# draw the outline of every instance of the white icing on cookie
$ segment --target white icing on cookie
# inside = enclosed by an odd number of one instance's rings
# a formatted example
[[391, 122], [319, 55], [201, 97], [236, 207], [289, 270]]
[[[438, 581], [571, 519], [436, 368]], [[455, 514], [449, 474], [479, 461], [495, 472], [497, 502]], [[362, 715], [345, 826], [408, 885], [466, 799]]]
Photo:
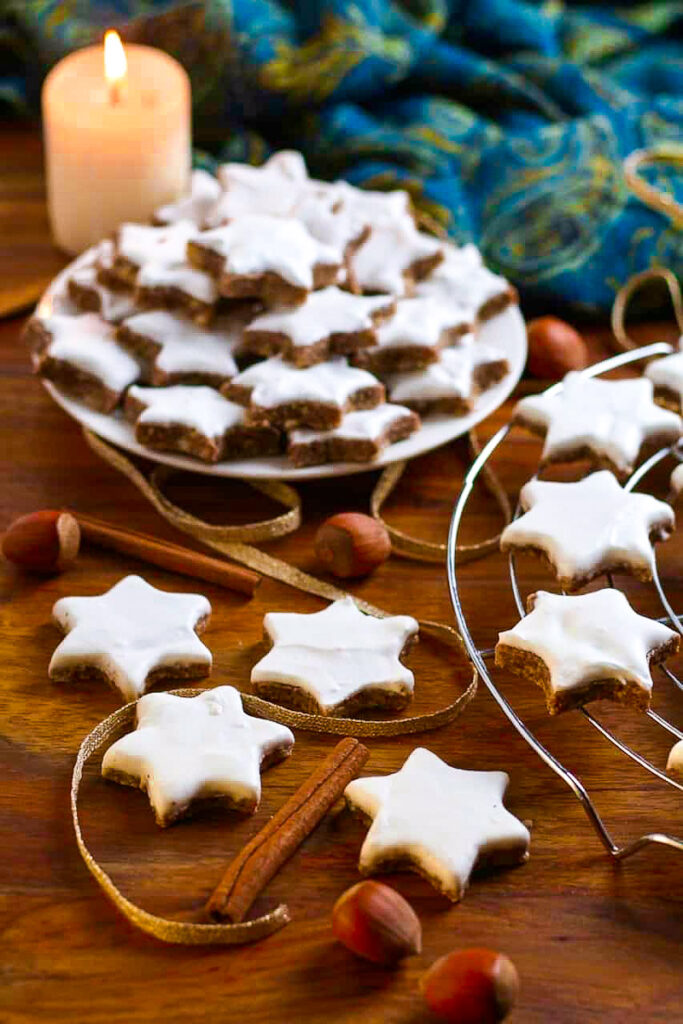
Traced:
[[186, 264], [186, 250], [187, 242], [196, 232], [196, 226], [189, 220], [182, 220], [168, 226], [157, 227], [134, 223], [124, 223], [117, 232], [116, 253], [138, 268], [153, 264], [163, 267], [182, 266]]
[[671, 775], [679, 777], [683, 779], [683, 740], [679, 740], [671, 749], [667, 761], [667, 770]]
[[213, 209], [205, 219], [205, 226], [210, 227], [220, 226], [230, 220], [252, 214], [269, 214], [281, 216], [291, 215], [292, 209], [307, 187], [308, 179], [305, 163], [300, 153], [293, 151], [280, 151], [259, 167], [238, 163], [227, 163], [218, 168], [217, 175], [224, 192]]
[[114, 327], [94, 312], [73, 316], [57, 314], [41, 319], [41, 323], [50, 334], [52, 339], [45, 350], [44, 355], [71, 365], [95, 377], [111, 391], [122, 391], [140, 377], [140, 368], [136, 360], [117, 344], [114, 338]]
[[652, 684], [647, 654], [678, 636], [672, 630], [658, 622], [635, 613], [622, 592], [611, 587], [590, 593], [574, 596], [558, 595], [540, 591], [535, 596], [533, 608], [517, 625], [499, 634], [499, 643], [535, 654], [543, 660], [550, 674], [549, 687], [552, 695], [584, 688], [588, 682], [610, 679], [634, 683], [647, 695], [651, 694]]
[[314, 284], [313, 269], [316, 264], [331, 265], [342, 263], [342, 252], [315, 240], [300, 222], [291, 218], [261, 215], [252, 215], [242, 217], [224, 226], [195, 235], [192, 241], [224, 257], [224, 273], [239, 275], [261, 274], [269, 271], [274, 272], [293, 285], [311, 290]]
[[474, 245], [469, 244], [459, 248], [450, 243], [442, 243], [445, 258], [430, 275], [415, 286], [415, 294], [421, 296], [431, 296], [446, 301], [457, 302], [475, 314], [488, 302], [506, 292], [510, 286], [505, 278], [495, 274], [483, 265], [480, 252]]
[[373, 820], [360, 852], [359, 870], [364, 874], [372, 874], [397, 861], [408, 861], [440, 891], [454, 901], [461, 900], [477, 862], [489, 859], [497, 864], [515, 864], [527, 860], [530, 837], [528, 829], [504, 807], [503, 800], [509, 780], [507, 773], [463, 770], [451, 767], [426, 748], [417, 748], [409, 756], [400, 770], [387, 776], [356, 779], [346, 787], [345, 796], [350, 805]]
[[282, 404], [299, 401], [332, 404], [343, 407], [352, 395], [359, 390], [377, 386], [378, 380], [367, 371], [349, 366], [346, 360], [340, 357], [307, 368], [299, 369], [287, 363], [280, 357], [276, 356], [255, 364], [245, 370], [233, 379], [233, 385], [251, 389], [251, 405], [271, 409]]
[[54, 620], [67, 634], [53, 654], [49, 668], [50, 678], [68, 678], [70, 674], [90, 667], [99, 669], [116, 686], [127, 701], [135, 700], [146, 689], [149, 673], [167, 667], [172, 678], [174, 669], [187, 663], [198, 668], [197, 675], [209, 675], [212, 661], [211, 654], [196, 634], [195, 626], [211, 614], [211, 606], [206, 598], [198, 594], [170, 593], [156, 589], [139, 576], [132, 575], [122, 579], [105, 594], [92, 597], [65, 597], [56, 602], [52, 612]]
[[282, 758], [290, 753], [295, 740], [291, 731], [284, 726], [245, 714], [239, 692], [231, 686], [220, 686], [188, 699], [167, 693], [151, 693], [140, 698], [136, 710], [136, 729], [109, 746], [102, 760], [102, 775], [116, 780], [120, 774], [139, 780], [141, 787], [146, 790], [158, 824], [170, 824], [184, 813], [194, 800], [213, 797], [224, 797], [252, 813], [258, 806], [261, 794], [260, 766], [265, 757], [279, 753]]
[[285, 334], [295, 346], [304, 347], [313, 345], [335, 333], [345, 333], [352, 334], [372, 329], [374, 325], [373, 315], [392, 308], [393, 298], [389, 296], [358, 296], [341, 290], [334, 285], [311, 293], [302, 304], [294, 308], [274, 309], [256, 317], [246, 329], [245, 340], [249, 337], [249, 331], [263, 331]]
[[409, 226], [414, 226], [411, 201], [408, 192], [399, 189], [387, 192], [359, 188], [343, 180], [331, 183], [316, 183], [317, 187], [324, 190], [337, 204], [360, 222], [371, 227], [402, 224]]
[[300, 688], [311, 694], [324, 711], [328, 711], [350, 697], [369, 687], [377, 687], [390, 692], [413, 692], [414, 674], [398, 660], [407, 641], [418, 633], [418, 622], [410, 616], [394, 616], [379, 618], [363, 614], [350, 596], [332, 603], [322, 611], [311, 614], [285, 613], [268, 613], [264, 619], [264, 630], [273, 644], [271, 650], [252, 668], [251, 683], [276, 682]]
[[334, 438], [353, 440], [378, 440], [396, 421], [412, 416], [411, 410], [403, 406], [383, 403], [373, 409], [353, 411], [346, 414], [338, 427], [325, 431], [318, 431], [306, 429], [295, 429], [288, 435], [292, 444], [308, 444], [318, 441], [324, 441]]
[[202, 225], [222, 194], [222, 189], [220, 183], [213, 175], [202, 169], [197, 169], [192, 172], [190, 180], [190, 192], [176, 202], [159, 207], [155, 212], [154, 217], [155, 221], [160, 224], [169, 224], [184, 220], [189, 221], [198, 226]]
[[501, 351], [478, 343], [471, 333], [459, 339], [458, 345], [440, 350], [437, 361], [419, 370], [389, 374], [386, 378], [387, 390], [391, 401], [412, 403], [428, 402], [450, 399], [468, 401], [476, 395], [475, 378], [476, 371], [492, 364], [499, 364], [505, 357]]
[[163, 388], [146, 388], [134, 386], [127, 392], [130, 398], [144, 403], [146, 407], [137, 420], [138, 424], [179, 425], [193, 429], [208, 438], [219, 439], [231, 428], [243, 424], [245, 410], [221, 395], [218, 391], [206, 386], [175, 385]]
[[683, 337], [679, 342], [679, 351], [669, 356], [657, 359], [649, 363], [644, 372], [645, 376], [650, 379], [655, 387], [665, 389], [674, 393], [683, 405]]
[[681, 435], [683, 425], [679, 416], [653, 403], [653, 384], [647, 379], [613, 381], [591, 378], [579, 372], [570, 372], [565, 376], [562, 389], [557, 392], [524, 398], [515, 407], [515, 419], [546, 433], [542, 458], [544, 462], [575, 458], [579, 449], [588, 449], [594, 458], [607, 460], [620, 476], [631, 472], [643, 443], [651, 439], [660, 443], [673, 442]]
[[96, 294], [99, 302], [99, 314], [105, 320], [112, 323], [116, 323], [135, 312], [137, 307], [132, 292], [125, 290], [114, 290], [104, 285], [98, 281], [98, 268], [94, 263], [86, 266], [78, 268], [71, 273], [69, 280], [80, 288], [85, 289]]
[[219, 318], [209, 327], [201, 327], [187, 319], [163, 310], [154, 310], [137, 314], [125, 320], [122, 326], [135, 334], [153, 342], [159, 349], [154, 358], [155, 365], [166, 373], [208, 373], [225, 379], [232, 378], [238, 372], [234, 357], [234, 353], [241, 343], [241, 322], [232, 318]]
[[674, 514], [669, 505], [649, 495], [624, 491], [610, 471], [594, 473], [578, 482], [566, 483], [531, 480], [522, 489], [519, 500], [526, 513], [506, 527], [501, 536], [501, 549], [505, 551], [517, 547], [531, 546], [545, 551], [556, 568], [558, 578], [569, 580], [591, 577], [602, 565], [607, 568], [627, 566], [650, 577], [654, 567], [654, 551], [649, 537], [655, 526], [670, 531], [674, 529]]
[[348, 208], [330, 190], [306, 191], [292, 208], [291, 215], [302, 222], [313, 237], [344, 252], [347, 247], [361, 238], [368, 226], [361, 213]]
[[445, 331], [455, 328], [471, 328], [471, 318], [466, 309], [451, 301], [447, 303], [440, 298], [430, 297], [418, 297], [398, 300], [394, 315], [378, 329], [377, 336], [378, 347], [389, 349], [409, 346], [432, 347], [439, 345]]
[[207, 305], [212, 305], [218, 301], [219, 294], [216, 282], [209, 274], [191, 266], [188, 262], [184, 261], [180, 264], [173, 266], [166, 266], [158, 262], [151, 262], [144, 265], [139, 271], [135, 282], [139, 288], [172, 288]]
[[350, 259], [350, 268], [353, 280], [363, 292], [381, 292], [403, 296], [408, 291], [410, 274], [414, 265], [441, 252], [441, 243], [428, 235], [419, 232], [412, 224], [403, 221], [396, 224], [387, 224], [372, 228], [369, 238], [353, 252]]

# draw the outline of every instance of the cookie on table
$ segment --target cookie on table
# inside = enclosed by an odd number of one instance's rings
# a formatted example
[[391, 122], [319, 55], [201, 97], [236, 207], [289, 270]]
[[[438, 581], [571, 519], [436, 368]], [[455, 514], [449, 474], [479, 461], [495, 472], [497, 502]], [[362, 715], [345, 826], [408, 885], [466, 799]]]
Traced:
[[111, 745], [104, 754], [101, 771], [104, 778], [146, 791], [158, 826], [169, 826], [209, 802], [252, 815], [259, 805], [261, 793], [261, 771], [290, 755], [294, 744], [294, 737], [288, 728], [261, 718], [251, 717], [244, 712], [239, 692], [231, 686], [218, 686], [191, 698], [167, 693], [151, 693], [140, 698], [136, 707], [136, 728]]
[[299, 198], [303, 195], [310, 181], [302, 154], [295, 151], [284, 150], [274, 154], [262, 165], [257, 167], [241, 163], [228, 163], [218, 166], [217, 175], [223, 192], [215, 206], [205, 218], [204, 226], [208, 228], [221, 226], [234, 219], [252, 214], [263, 214], [279, 216], [288, 216]]
[[578, 482], [566, 483], [531, 480], [520, 491], [520, 503], [525, 513], [504, 528], [499, 545], [502, 551], [530, 551], [542, 557], [564, 590], [578, 590], [598, 576], [612, 572], [626, 572], [646, 581], [652, 579], [654, 564], [653, 541], [667, 540], [674, 528], [674, 513], [669, 505], [646, 494], [624, 491], [611, 472], [605, 470], [590, 475]]
[[166, 225], [175, 223], [179, 221], [190, 221], [197, 226], [202, 226], [222, 195], [222, 189], [219, 181], [213, 175], [202, 169], [192, 170], [189, 192], [174, 203], [166, 204], [156, 209], [152, 220], [158, 225]]
[[374, 408], [385, 400], [384, 386], [369, 372], [349, 365], [344, 357], [336, 357], [326, 362], [300, 369], [284, 361], [281, 356], [275, 356], [249, 367], [222, 387], [222, 392], [227, 398], [249, 408], [248, 417], [252, 422], [265, 422], [284, 428], [306, 427], [316, 430], [326, 430], [339, 426], [344, 414], [356, 410]]
[[658, 622], [635, 613], [623, 593], [612, 587], [583, 595], [558, 595], [540, 591], [530, 596], [527, 603], [529, 613], [512, 629], [500, 633], [495, 652], [496, 665], [531, 680], [543, 689], [549, 714], [553, 715], [599, 699], [606, 699], [641, 710], [649, 709], [652, 689], [650, 665], [660, 663], [678, 651], [680, 635]]
[[671, 444], [681, 436], [683, 425], [679, 416], [656, 405], [653, 400], [653, 385], [649, 379], [623, 380], [603, 380], [590, 377], [580, 372], [572, 371], [565, 376], [561, 390], [524, 398], [515, 405], [513, 419], [535, 433], [546, 436], [540, 465], [588, 458], [596, 467], [610, 469], [618, 478], [625, 478], [633, 471], [643, 446]]
[[280, 447], [280, 432], [265, 424], [251, 424], [246, 422], [245, 409], [227, 399], [217, 391], [206, 386], [175, 385], [164, 388], [131, 387], [126, 395], [125, 410], [127, 418], [134, 422], [136, 439], [141, 444], [156, 450], [176, 452], [190, 455], [202, 461], [212, 463], [224, 460], [266, 456], [279, 453]]
[[683, 411], [683, 338], [679, 343], [679, 351], [671, 355], [651, 361], [644, 370], [644, 375], [653, 382], [655, 398], [667, 407], [679, 412]]
[[163, 310], [153, 310], [134, 314], [119, 325], [116, 332], [117, 341], [140, 360], [143, 366], [143, 382], [156, 386], [164, 386], [178, 383], [205, 384], [217, 387], [239, 373], [234, 357], [241, 345], [241, 336], [246, 316], [228, 316], [213, 321], [212, 327], [201, 327], [191, 320]]
[[317, 431], [301, 429], [293, 430], [288, 437], [288, 456], [295, 466], [300, 467], [336, 462], [372, 462], [387, 447], [408, 437], [420, 428], [420, 420], [416, 413], [403, 406], [384, 404], [370, 410], [351, 412], [344, 416], [340, 426], [328, 431]]
[[296, 305], [303, 302], [309, 292], [336, 283], [343, 261], [343, 255], [339, 249], [320, 242], [312, 236], [302, 223], [292, 218], [255, 214], [241, 217], [223, 226], [195, 234], [188, 243], [187, 252], [190, 264], [215, 278], [220, 294], [229, 298], [258, 298], [268, 305]]
[[399, 298], [394, 314], [378, 328], [375, 346], [359, 352], [353, 362], [379, 374], [420, 369], [438, 360], [440, 350], [456, 342], [473, 328], [472, 320], [466, 309], [454, 303], [431, 297]]
[[264, 356], [281, 353], [286, 360], [299, 367], [311, 366], [326, 360], [332, 355], [349, 355], [376, 343], [376, 325], [391, 315], [396, 305], [392, 296], [376, 296], [370, 297], [354, 295], [333, 286], [309, 293], [302, 305], [269, 310], [256, 317], [244, 330], [244, 351]]
[[149, 686], [161, 681], [183, 680], [209, 676], [212, 664], [211, 654], [198, 636], [210, 619], [211, 605], [206, 598], [198, 594], [174, 593], [159, 590], [138, 576], [132, 575], [124, 578], [103, 595], [84, 597], [66, 597], [57, 601], [52, 610], [53, 621], [66, 635], [53, 654], [49, 668], [50, 679], [67, 682], [95, 678], [102, 679], [119, 691], [126, 701], [136, 700]]
[[451, 243], [442, 243], [445, 258], [426, 279], [419, 282], [415, 288], [415, 295], [431, 296], [460, 303], [471, 310], [478, 321], [482, 322], [496, 315], [509, 306], [518, 302], [517, 290], [503, 277], [494, 273], [484, 265], [479, 251], [472, 243], [459, 248]]
[[93, 262], [77, 267], [70, 275], [67, 281], [67, 293], [73, 304], [82, 312], [95, 312], [108, 322], [116, 323], [133, 314], [138, 309], [132, 289], [121, 285], [114, 289], [100, 282], [98, 261], [111, 260], [113, 249], [112, 241], [106, 240], [99, 245]]
[[438, 413], [454, 415], [463, 415], [472, 410], [476, 398], [503, 378], [509, 371], [509, 364], [503, 353], [496, 349], [478, 343], [472, 334], [462, 336], [456, 345], [439, 351], [436, 361], [419, 370], [388, 374], [384, 379], [390, 401], [405, 405], [422, 415]]
[[430, 236], [420, 232], [410, 222], [401, 221], [394, 224], [388, 223], [373, 227], [367, 239], [353, 251], [348, 262], [349, 280], [352, 290], [364, 293], [386, 293], [400, 296], [411, 293], [415, 282], [431, 273], [443, 259], [442, 243]]
[[370, 706], [395, 711], [406, 706], [413, 696], [414, 674], [399, 661], [400, 657], [417, 635], [419, 627], [416, 620], [408, 616], [374, 617], [361, 612], [350, 596], [329, 605], [322, 611], [313, 614], [269, 613], [264, 617], [264, 635], [272, 649], [252, 668], [251, 681], [255, 692], [264, 698], [294, 709], [324, 715], [345, 715]]
[[505, 772], [464, 770], [451, 767], [426, 748], [417, 748], [408, 757], [399, 771], [385, 776], [355, 779], [347, 785], [344, 795], [349, 808], [372, 823], [360, 851], [359, 870], [365, 875], [402, 870], [414, 871], [426, 879], [435, 889], [455, 903], [462, 898], [475, 868], [521, 865], [529, 857], [530, 834], [525, 825], [504, 807], [503, 800], [510, 779]]
[[51, 381], [65, 394], [82, 402], [97, 411], [108, 413], [116, 408], [128, 387], [140, 378], [141, 371], [138, 362], [115, 341], [115, 327], [94, 313], [85, 313], [73, 316], [57, 314], [46, 317], [33, 317], [26, 327], [26, 337], [32, 348], [35, 371], [42, 377]]

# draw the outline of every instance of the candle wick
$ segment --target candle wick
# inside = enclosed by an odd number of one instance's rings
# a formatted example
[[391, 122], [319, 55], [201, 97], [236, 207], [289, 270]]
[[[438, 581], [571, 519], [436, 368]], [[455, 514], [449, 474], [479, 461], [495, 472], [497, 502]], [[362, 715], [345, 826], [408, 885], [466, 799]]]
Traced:
[[109, 83], [109, 97], [111, 105], [116, 105], [120, 102], [121, 94], [120, 83], [115, 80]]

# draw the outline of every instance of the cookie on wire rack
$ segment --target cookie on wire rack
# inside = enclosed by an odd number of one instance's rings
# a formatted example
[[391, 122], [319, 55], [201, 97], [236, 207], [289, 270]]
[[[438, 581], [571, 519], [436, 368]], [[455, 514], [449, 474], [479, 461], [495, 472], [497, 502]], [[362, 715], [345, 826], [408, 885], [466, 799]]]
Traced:
[[520, 491], [520, 504], [525, 513], [504, 528], [500, 541], [501, 551], [529, 551], [542, 557], [563, 589], [573, 591], [581, 588], [597, 577], [609, 572], [626, 572], [646, 581], [652, 579], [654, 567], [653, 541], [665, 541], [674, 529], [675, 519], [670, 505], [649, 495], [624, 491], [611, 472], [606, 470], [593, 473], [580, 481], [568, 483], [531, 480]]
[[653, 360], [648, 364], [644, 371], [644, 375], [653, 382], [655, 398], [667, 407], [679, 413], [683, 411], [683, 337], [679, 342], [679, 350], [671, 355]]
[[634, 380], [601, 380], [573, 370], [564, 377], [561, 389], [523, 398], [514, 406], [513, 419], [533, 432], [545, 437], [541, 465], [555, 462], [574, 461], [586, 458], [596, 467], [610, 469], [620, 480], [631, 475], [644, 446], [660, 446], [674, 443], [683, 434], [683, 423], [678, 415], [654, 404], [652, 382], [644, 377]]
[[501, 632], [495, 651], [495, 664], [537, 684], [543, 689], [549, 714], [554, 715], [602, 698], [643, 711], [650, 707], [652, 688], [651, 665], [660, 663], [678, 651], [680, 635], [661, 623], [635, 613], [623, 593], [612, 587], [582, 595], [558, 595], [540, 591], [530, 596], [527, 603], [528, 613], [511, 629]]

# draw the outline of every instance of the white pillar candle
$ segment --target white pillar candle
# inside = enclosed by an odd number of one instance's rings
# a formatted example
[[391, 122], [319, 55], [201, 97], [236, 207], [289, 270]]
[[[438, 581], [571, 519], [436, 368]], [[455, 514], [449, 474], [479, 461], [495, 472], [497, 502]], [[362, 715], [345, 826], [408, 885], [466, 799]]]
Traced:
[[124, 58], [117, 36], [111, 47], [107, 38], [108, 80], [105, 76], [104, 46], [93, 46], [74, 52], [56, 65], [46, 78], [42, 93], [42, 105], [49, 215], [55, 243], [74, 255], [114, 231], [122, 221], [147, 221], [158, 206], [174, 201], [188, 190], [191, 160], [191, 94], [188, 76], [179, 63], [161, 50], [141, 45], [126, 45]]

